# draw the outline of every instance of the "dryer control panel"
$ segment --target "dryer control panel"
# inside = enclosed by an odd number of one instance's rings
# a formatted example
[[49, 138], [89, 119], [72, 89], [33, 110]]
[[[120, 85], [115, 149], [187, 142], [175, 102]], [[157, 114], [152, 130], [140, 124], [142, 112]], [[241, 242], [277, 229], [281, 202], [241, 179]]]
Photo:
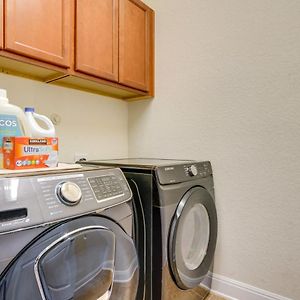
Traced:
[[157, 176], [159, 181], [161, 185], [168, 184], [173, 184], [188, 181], [195, 179], [204, 178], [208, 177], [212, 175], [212, 171], [211, 164], [208, 160], [203, 162], [190, 162], [182, 164], [177, 164], [157, 167]]
[[41, 224], [47, 224], [74, 217], [103, 210], [128, 201], [132, 198], [132, 194], [128, 184], [121, 170], [117, 168], [94, 169], [87, 171], [78, 170], [74, 172], [49, 174], [30, 176], [21, 176], [9, 178], [0, 178], [0, 192], [2, 196], [0, 199], [0, 234], [10, 231], [24, 229]]

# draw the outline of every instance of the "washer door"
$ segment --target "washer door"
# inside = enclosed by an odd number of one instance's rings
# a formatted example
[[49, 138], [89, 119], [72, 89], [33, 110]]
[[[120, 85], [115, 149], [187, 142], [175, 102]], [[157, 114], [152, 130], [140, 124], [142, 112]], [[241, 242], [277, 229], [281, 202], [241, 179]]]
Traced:
[[25, 248], [21, 252], [1, 275], [0, 286], [0, 299], [21, 300], [64, 300], [71, 299], [81, 300], [135, 299], [138, 283], [138, 263], [136, 251], [132, 240], [119, 225], [108, 219], [97, 216], [86, 216], [51, 227], [40, 235]]
[[212, 197], [207, 190], [201, 187], [192, 187], [183, 197], [178, 205], [170, 227], [169, 242], [169, 262], [172, 275], [178, 287], [182, 289], [189, 289], [198, 286], [209, 270], [212, 263], [216, 244], [217, 232], [217, 216], [214, 201]]

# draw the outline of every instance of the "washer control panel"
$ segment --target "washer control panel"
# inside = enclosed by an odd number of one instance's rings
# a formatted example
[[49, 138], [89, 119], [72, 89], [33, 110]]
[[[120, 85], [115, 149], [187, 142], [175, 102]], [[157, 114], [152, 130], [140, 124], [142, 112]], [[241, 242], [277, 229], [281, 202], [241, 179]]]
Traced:
[[160, 184], [171, 184], [183, 182], [188, 181], [195, 179], [204, 178], [212, 176], [212, 170], [211, 165], [209, 161], [202, 162], [191, 162], [182, 164], [178, 164], [165, 166], [161, 166], [157, 167], [157, 174]]
[[132, 198], [132, 194], [126, 179], [121, 170], [117, 168], [97, 169], [94, 168], [87, 171], [78, 170], [70, 172], [49, 174], [13, 177], [11, 178], [0, 178], [0, 192], [2, 196], [0, 199], [0, 234], [13, 230], [25, 229], [40, 224], [47, 224], [66, 219], [102, 210], [128, 201]]
[[112, 176], [103, 176], [88, 178], [88, 181], [92, 189], [97, 200], [98, 201], [100, 201], [106, 198], [109, 198], [119, 196], [123, 194], [123, 190], [121, 185], [120, 184], [118, 178], [114, 175], [110, 175]]

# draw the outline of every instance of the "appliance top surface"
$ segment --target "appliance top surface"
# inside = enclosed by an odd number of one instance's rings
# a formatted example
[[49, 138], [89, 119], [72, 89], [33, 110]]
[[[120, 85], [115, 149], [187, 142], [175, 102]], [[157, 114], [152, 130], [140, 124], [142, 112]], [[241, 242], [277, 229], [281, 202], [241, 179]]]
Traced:
[[7, 174], [5, 170], [1, 170], [5, 172], [1, 173], [0, 174], [0, 178], [22, 177], [38, 176], [47, 175], [62, 174], [67, 173], [82, 172], [100, 170], [107, 170], [112, 168], [113, 167], [105, 166], [95, 166], [97, 165], [82, 166], [78, 164], [78, 167], [74, 168], [74, 164], [70, 164], [70, 168], [69, 169], [68, 164], [64, 164], [64, 168], [47, 168], [41, 169], [35, 170], [37, 169], [31, 169], [14, 171], [8, 170]]
[[181, 160], [169, 159], [143, 158], [129, 158], [125, 159], [105, 160], [97, 160], [84, 162], [87, 164], [104, 165], [108, 165], [116, 167], [120, 167], [124, 172], [140, 172], [144, 173], [153, 172], [155, 173], [159, 181], [159, 183], [163, 185], [168, 184], [174, 184], [182, 182], [191, 181], [208, 177], [212, 176], [212, 171], [211, 162], [207, 161]]
[[144, 168], [148, 168], [152, 169], [156, 167], [167, 166], [169, 166], [195, 162], [192, 160], [184, 160], [172, 159], [152, 158], [125, 158], [121, 159], [101, 160], [94, 160], [88, 161], [88, 163], [95, 164], [103, 165], [103, 164], [107, 165], [124, 166], [139, 167]]

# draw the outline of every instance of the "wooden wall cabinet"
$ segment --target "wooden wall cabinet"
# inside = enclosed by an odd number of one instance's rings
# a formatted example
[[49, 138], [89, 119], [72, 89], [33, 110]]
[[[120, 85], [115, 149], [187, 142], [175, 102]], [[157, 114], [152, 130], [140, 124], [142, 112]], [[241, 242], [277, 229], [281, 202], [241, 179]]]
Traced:
[[0, 1], [0, 49], [4, 48], [3, 47], [3, 35], [4, 37], [3, 32], [3, 3], [4, 2]]
[[75, 50], [75, 70], [106, 79], [114, 81], [118, 81], [118, 0], [76, 0], [76, 7], [75, 38], [76, 41]]
[[154, 11], [139, 0], [55, 0], [48, 1], [42, 0], [0, 0], [0, 71], [7, 73], [29, 77], [46, 82], [93, 92], [127, 100], [154, 97]]
[[150, 73], [149, 75], [150, 53], [150, 14], [151, 12], [148, 7], [139, 1], [133, 0], [120, 0], [120, 16], [119, 14], [120, 23], [119, 30], [120, 44], [119, 63], [120, 73], [119, 81], [124, 84], [141, 90], [148, 91], [149, 89], [149, 81]]
[[153, 31], [154, 11], [139, 0], [76, 0], [76, 7], [75, 36], [76, 38], [75, 55], [75, 70], [83, 73], [117, 82], [125, 86], [142, 91], [153, 94], [153, 65], [154, 61], [153, 54]]
[[53, 0], [49, 1], [39, 0], [5, 0], [5, 28], [4, 37], [5, 43], [4, 48], [8, 51], [27, 56], [43, 61], [66, 67], [70, 67], [71, 27], [71, 19], [72, 15], [71, 6], [71, 0]]

